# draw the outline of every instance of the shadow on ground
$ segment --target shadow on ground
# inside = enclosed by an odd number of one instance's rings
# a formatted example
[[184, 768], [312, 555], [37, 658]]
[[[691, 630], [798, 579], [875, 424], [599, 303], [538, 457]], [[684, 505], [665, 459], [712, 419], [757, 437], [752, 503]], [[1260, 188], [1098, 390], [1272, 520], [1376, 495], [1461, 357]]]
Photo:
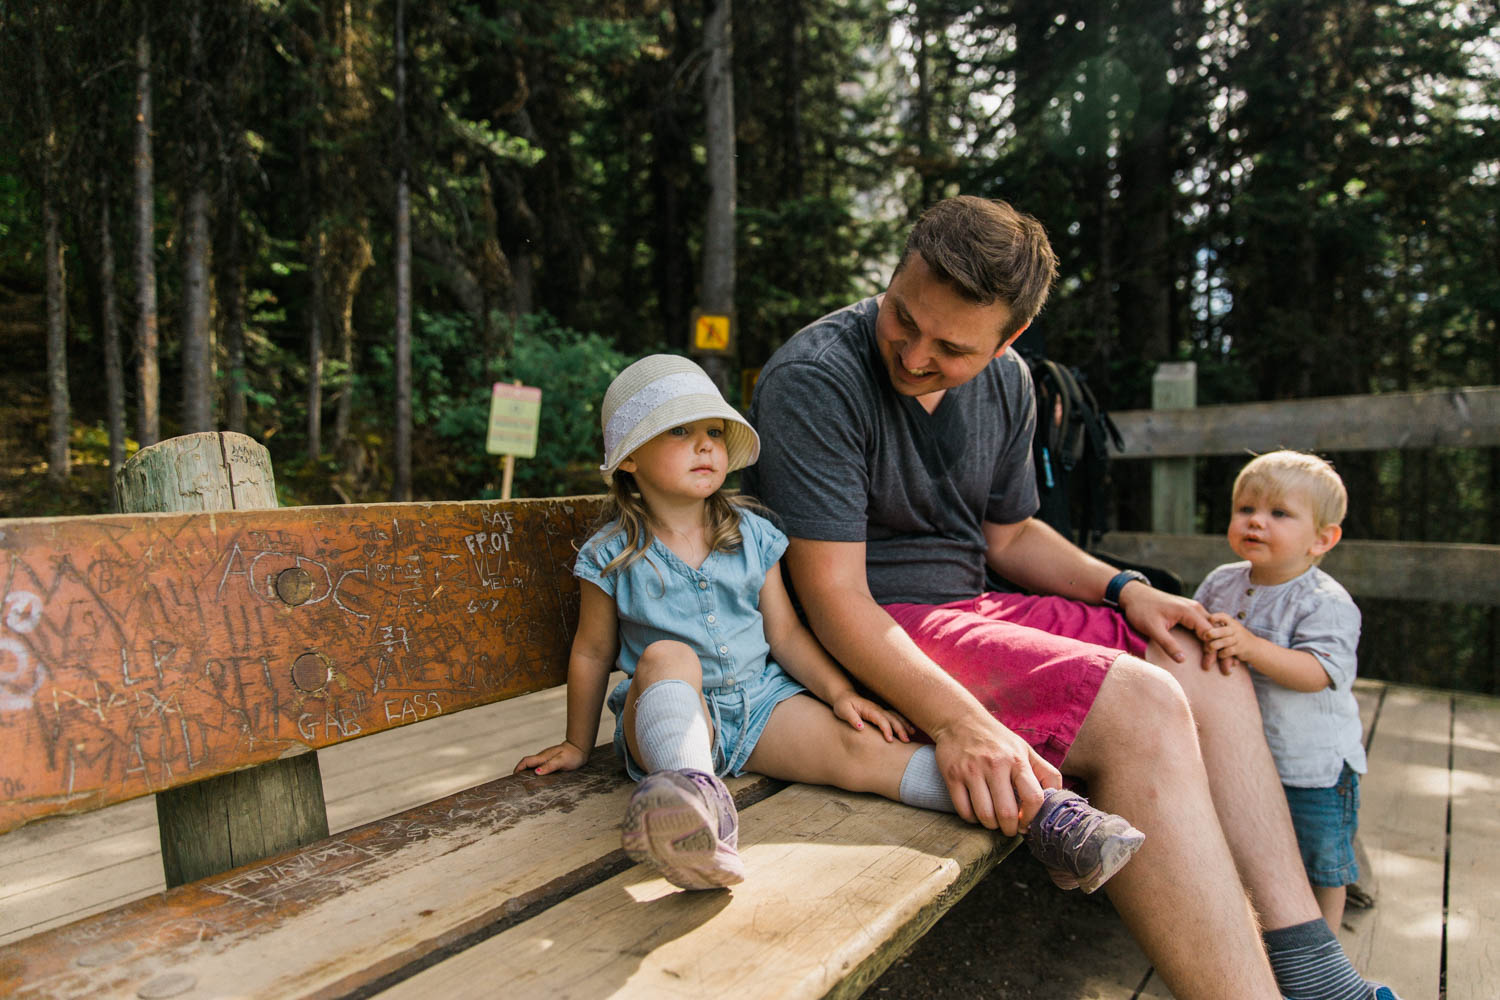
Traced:
[[[1102, 891], [1093, 896], [1056, 890], [1043, 868], [1023, 851], [1018, 851], [976, 887], [864, 993], [867, 998], [901, 998], [905, 1000], [973, 1000], [979, 996], [996, 1000], [1069, 1000], [1092, 997], [1125, 999], [1134, 995], [1148, 966]], [[1099, 981], [1116, 969], [1133, 982], [1098, 990]]]

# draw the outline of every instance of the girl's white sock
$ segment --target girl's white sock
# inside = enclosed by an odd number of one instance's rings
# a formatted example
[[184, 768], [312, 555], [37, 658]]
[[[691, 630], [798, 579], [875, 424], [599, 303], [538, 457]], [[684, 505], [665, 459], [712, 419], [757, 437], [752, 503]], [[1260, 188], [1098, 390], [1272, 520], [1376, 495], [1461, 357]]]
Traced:
[[714, 770], [711, 743], [711, 730], [703, 712], [700, 693], [690, 684], [680, 679], [668, 679], [651, 684], [638, 695], [635, 704], [635, 729], [641, 766], [647, 771], [693, 769], [712, 774]]
[[905, 804], [937, 811], [955, 812], [949, 792], [935, 761], [935, 747], [925, 744], [920, 746], [910, 759], [903, 773], [899, 790], [900, 801]]

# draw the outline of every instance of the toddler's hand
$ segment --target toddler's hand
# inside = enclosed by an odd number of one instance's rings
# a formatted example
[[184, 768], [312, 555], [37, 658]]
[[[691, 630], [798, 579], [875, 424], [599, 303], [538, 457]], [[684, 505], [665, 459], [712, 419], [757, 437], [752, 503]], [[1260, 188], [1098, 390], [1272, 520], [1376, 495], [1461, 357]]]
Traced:
[[887, 742], [896, 741], [909, 742], [913, 728], [900, 714], [882, 707], [870, 700], [850, 692], [836, 698], [832, 706], [835, 715], [856, 729], [863, 729], [866, 720], [879, 728]]
[[1227, 675], [1236, 667], [1243, 666], [1250, 643], [1255, 635], [1234, 617], [1222, 612], [1210, 613], [1210, 627], [1199, 635], [1206, 649], [1217, 658], [1221, 672]]
[[577, 769], [587, 762], [589, 753], [569, 742], [565, 741], [522, 759], [516, 766], [513, 773], [519, 773], [524, 770], [531, 769], [539, 776], [558, 771], [569, 771]]

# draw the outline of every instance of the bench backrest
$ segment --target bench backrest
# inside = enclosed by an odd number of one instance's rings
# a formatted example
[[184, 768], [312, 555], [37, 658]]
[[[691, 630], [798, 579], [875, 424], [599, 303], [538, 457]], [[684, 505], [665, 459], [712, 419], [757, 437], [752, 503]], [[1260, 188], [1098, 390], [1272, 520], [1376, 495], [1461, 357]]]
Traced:
[[572, 558], [597, 518], [601, 497], [552, 500], [358, 505], [184, 514], [143, 514], [0, 520], [0, 833], [42, 816], [83, 811], [435, 716], [562, 684], [579, 602]]

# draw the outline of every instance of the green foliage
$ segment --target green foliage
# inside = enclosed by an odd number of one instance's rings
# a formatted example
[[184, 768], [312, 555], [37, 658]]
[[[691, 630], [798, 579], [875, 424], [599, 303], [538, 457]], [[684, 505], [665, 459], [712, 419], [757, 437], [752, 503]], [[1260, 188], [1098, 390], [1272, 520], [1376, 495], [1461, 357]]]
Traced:
[[[486, 454], [485, 447], [493, 383], [518, 381], [543, 391], [536, 457], [515, 461], [514, 496], [552, 496], [572, 492], [597, 492], [603, 488], [595, 470], [602, 453], [598, 407], [611, 380], [633, 360], [596, 333], [585, 333], [561, 326], [545, 315], [494, 318], [502, 339], [512, 345], [507, 353], [488, 358], [474, 348], [479, 338], [469, 316], [418, 312], [413, 341], [414, 425], [437, 446], [432, 462], [413, 474], [446, 497], [498, 497], [500, 457]], [[392, 372], [389, 351], [382, 347], [375, 351], [375, 365], [368, 378], [367, 390], [377, 397], [390, 398]]]

